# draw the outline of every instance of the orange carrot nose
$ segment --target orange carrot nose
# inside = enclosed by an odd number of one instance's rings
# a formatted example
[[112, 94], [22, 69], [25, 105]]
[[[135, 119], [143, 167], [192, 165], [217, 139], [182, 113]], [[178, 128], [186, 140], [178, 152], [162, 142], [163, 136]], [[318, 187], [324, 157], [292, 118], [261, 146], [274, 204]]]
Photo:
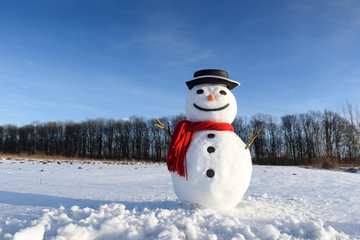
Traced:
[[212, 94], [211, 93], [208, 97], [208, 100], [211, 101], [215, 101], [215, 96]]

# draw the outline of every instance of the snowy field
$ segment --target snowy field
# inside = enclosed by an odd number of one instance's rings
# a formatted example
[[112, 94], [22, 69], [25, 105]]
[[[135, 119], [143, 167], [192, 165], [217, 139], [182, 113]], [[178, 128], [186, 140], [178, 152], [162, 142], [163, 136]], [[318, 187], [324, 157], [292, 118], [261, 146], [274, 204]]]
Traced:
[[343, 172], [290, 167], [254, 166], [251, 184], [242, 202], [232, 211], [217, 211], [209, 209], [190, 209], [183, 206], [174, 194], [170, 176], [164, 164], [108, 164], [97, 162], [90, 163], [55, 161], [47, 163], [41, 160], [19, 160], [0, 158], [0, 239], [54, 239], [58, 240], [69, 239], [102, 239], [106, 240], [115, 239], [360, 239], [360, 174]]

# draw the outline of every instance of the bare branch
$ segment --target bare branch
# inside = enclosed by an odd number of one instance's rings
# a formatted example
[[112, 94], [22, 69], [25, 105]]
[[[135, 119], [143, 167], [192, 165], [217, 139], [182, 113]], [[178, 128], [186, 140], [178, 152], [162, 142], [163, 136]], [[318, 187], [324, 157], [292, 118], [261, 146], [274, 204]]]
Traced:
[[252, 143], [255, 139], [257, 137], [266, 135], [266, 133], [259, 133], [263, 126], [263, 122], [257, 131], [256, 132], [254, 136], [252, 127], [250, 130], [251, 130], [251, 138], [247, 145], [246, 145], [245, 149], [248, 149]]
[[170, 124], [171, 123], [167, 122], [168, 128], [167, 128], [163, 125], [159, 119], [155, 119], [157, 123], [158, 124], [154, 124], [161, 129], [167, 134], [171, 137], [172, 137], [171, 131], [170, 128]]

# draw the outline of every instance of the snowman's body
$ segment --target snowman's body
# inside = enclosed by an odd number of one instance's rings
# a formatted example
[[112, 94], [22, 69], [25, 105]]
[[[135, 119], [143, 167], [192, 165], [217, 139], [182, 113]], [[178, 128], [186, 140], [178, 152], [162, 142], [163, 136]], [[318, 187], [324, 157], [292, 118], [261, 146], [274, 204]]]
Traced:
[[[241, 200], [250, 183], [252, 169], [251, 156], [249, 150], [245, 148], [244, 142], [232, 131], [200, 130], [202, 131], [194, 131], [192, 140], [186, 152], [185, 165], [187, 172], [187, 177], [180, 176], [177, 172], [171, 172], [174, 190], [177, 195], [182, 202], [193, 207], [213, 208], [224, 209], [235, 207]], [[194, 122], [213, 121], [214, 122], [231, 124], [235, 118], [237, 111], [237, 106], [235, 98], [230, 89], [226, 81], [233, 81], [226, 78], [224, 83], [214, 82], [206, 73], [204, 77], [193, 78], [197, 81], [193, 86], [189, 86], [190, 91], [186, 99], [185, 108], [187, 117], [189, 121]], [[205, 79], [205, 83], [199, 82], [199, 78], [201, 80]], [[220, 81], [224, 81], [224, 77], [220, 77]]]
[[[197, 206], [207, 208], [219, 208], [223, 209], [235, 207], [241, 200], [249, 184], [252, 170], [251, 159], [249, 151], [244, 149], [245, 145], [241, 139], [233, 132], [211, 131], [198, 131], [194, 133], [194, 136], [186, 155], [187, 161], [187, 166], [188, 180], [175, 173], [171, 173], [175, 192], [179, 198], [186, 204], [192, 206]], [[206, 176], [208, 171], [213, 171], [213, 177]], [[210, 153], [208, 150], [209, 147], [213, 147], [215, 151]]]

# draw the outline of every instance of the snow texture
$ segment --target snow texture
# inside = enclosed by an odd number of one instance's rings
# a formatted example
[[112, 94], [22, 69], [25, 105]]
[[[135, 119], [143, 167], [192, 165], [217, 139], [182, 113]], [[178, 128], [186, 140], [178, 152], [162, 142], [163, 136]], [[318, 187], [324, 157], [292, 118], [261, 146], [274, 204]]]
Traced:
[[190, 209], [181, 204], [173, 192], [170, 175], [164, 164], [109, 164], [97, 162], [84, 163], [75, 161], [69, 162], [34, 160], [16, 160], [2, 158], [0, 162], [0, 239], [33, 239], [54, 239], [58, 240], [69, 239], [242, 239], [360, 239], [360, 205], [359, 201], [360, 191], [360, 174], [323, 170], [292, 167], [254, 166], [252, 180], [243, 200], [235, 209], [218, 211], [210, 209]]

